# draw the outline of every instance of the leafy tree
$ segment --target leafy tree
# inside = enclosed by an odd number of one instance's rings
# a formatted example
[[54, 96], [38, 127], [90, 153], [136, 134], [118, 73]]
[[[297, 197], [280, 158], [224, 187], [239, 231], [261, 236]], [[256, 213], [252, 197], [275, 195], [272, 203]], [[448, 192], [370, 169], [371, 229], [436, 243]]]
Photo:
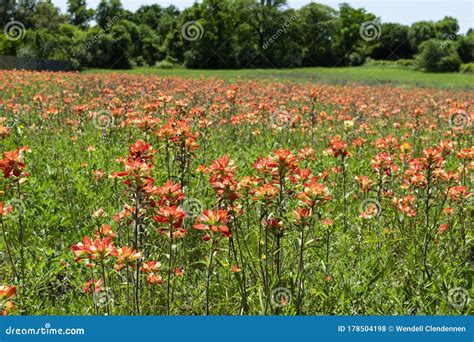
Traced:
[[85, 28], [94, 15], [94, 9], [88, 9], [87, 6], [86, 0], [68, 0], [68, 7], [69, 23], [80, 27]]
[[120, 18], [124, 16], [124, 11], [120, 0], [101, 0], [96, 10], [95, 14], [95, 18], [99, 26], [103, 28], [107, 26], [109, 22], [115, 18]]
[[143, 60], [147, 65], [152, 66], [156, 64], [156, 62], [165, 58], [165, 55], [161, 53], [160, 47], [162, 43], [162, 40], [150, 26], [143, 24], [138, 27], [140, 37], [138, 43], [140, 51], [140, 55], [143, 59]]
[[142, 6], [133, 14], [132, 21], [137, 24], [141, 25], [143, 24], [148, 26], [154, 30], [158, 28], [160, 22], [163, 15], [163, 8], [157, 4]]
[[17, 43], [7, 39], [4, 35], [0, 35], [0, 55], [16, 55], [17, 48], [18, 44]]
[[14, 15], [14, 19], [19, 21], [23, 23], [27, 29], [34, 29], [33, 23], [32, 23], [31, 19], [36, 9], [37, 4], [37, 0], [22, 0], [17, 3], [17, 4]]
[[436, 37], [440, 39], [447, 39], [452, 37], [456, 37], [457, 34], [459, 30], [459, 26], [457, 21], [455, 18], [446, 16], [435, 24]]
[[333, 64], [335, 59], [335, 54], [333, 50], [333, 37], [337, 29], [337, 11], [328, 6], [312, 3], [301, 8], [299, 11], [301, 27], [303, 54], [303, 61], [304, 65], [309, 66], [319, 65], [324, 66], [329, 66]]
[[360, 65], [368, 54], [367, 47], [368, 43], [363, 40], [360, 33], [360, 28], [363, 23], [376, 21], [375, 15], [368, 13], [363, 9], [355, 9], [346, 3], [340, 4], [339, 17], [337, 21], [337, 29], [334, 35], [334, 48], [337, 57], [332, 66], [349, 65]]
[[16, 5], [16, 1], [14, 0], [1, 0], [0, 3], [0, 27], [4, 27], [7, 23], [14, 19], [15, 15]]
[[411, 49], [416, 53], [416, 52], [420, 51], [420, 46], [423, 42], [436, 37], [436, 33], [435, 24], [430, 21], [421, 21], [415, 23], [411, 25], [408, 31], [408, 40], [410, 44]]
[[463, 36], [458, 40], [457, 51], [463, 63], [469, 63], [474, 62], [474, 31], [471, 30], [471, 31], [466, 34], [466, 36]]
[[46, 1], [40, 2], [36, 5], [35, 9], [30, 18], [32, 28], [37, 29], [45, 29], [51, 32], [56, 31], [60, 24], [64, 23], [66, 21], [66, 17], [60, 14], [59, 8], [53, 5], [50, 0]]
[[381, 31], [382, 33], [371, 53], [371, 58], [382, 60], [388, 60], [407, 59], [412, 57], [413, 52], [408, 41], [408, 35], [409, 27], [407, 26], [394, 23], [381, 24]]
[[[163, 7], [157, 4], [142, 6], [135, 12], [124, 10], [120, 0], [101, 0], [96, 10], [88, 9], [86, 0], [68, 0], [68, 15], [61, 15], [59, 9], [52, 4], [51, 0], [2, 0], [0, 4], [0, 20], [5, 23], [13, 19], [21, 21], [25, 26], [28, 33], [25, 38], [12, 42], [3, 37], [0, 41], [0, 53], [70, 60], [74, 67], [130, 68], [135, 65], [172, 65], [181, 64], [191, 68], [239, 68], [362, 65], [368, 57], [380, 60], [408, 59], [416, 55], [416, 62], [426, 70], [455, 70], [460, 62], [469, 63], [473, 61], [473, 33], [458, 35], [459, 27], [456, 18], [446, 17], [437, 22], [421, 21], [408, 26], [392, 23], [381, 23], [375, 16], [361, 8], [354, 8], [347, 4], [341, 4], [338, 10], [321, 4], [311, 3], [297, 10], [287, 8], [285, 0], [202, 0], [181, 12], [175, 6]], [[364, 37], [361, 30], [369, 21], [374, 29], [375, 39]], [[96, 27], [89, 27], [90, 19], [95, 19]], [[439, 56], [433, 55], [436, 51], [440, 52]]]
[[250, 68], [262, 65], [262, 61], [258, 60], [262, 45], [260, 41], [259, 37], [256, 33], [255, 17], [252, 17], [257, 7], [256, 1], [250, 0], [236, 0], [231, 5], [231, 9], [234, 14], [235, 23], [234, 26], [234, 48], [235, 57], [238, 62], [238, 66], [243, 67]]
[[[185, 65], [190, 67], [207, 68], [214, 66], [218, 68], [231, 68], [236, 67], [236, 62], [233, 44], [233, 31], [234, 19], [230, 10], [230, 2], [226, 0], [204, 0], [200, 6], [193, 7], [189, 12], [183, 14], [183, 19], [181, 29], [183, 44], [185, 50], [184, 59]], [[195, 22], [195, 18], [199, 18], [199, 21]]]
[[254, 1], [250, 1], [242, 2], [243, 6], [245, 6], [245, 15], [247, 15], [248, 21], [253, 28], [258, 38], [258, 42], [259, 50], [262, 51], [265, 43], [268, 39], [272, 35], [274, 31], [268, 26], [274, 26], [271, 21], [275, 22], [274, 18], [278, 12], [281, 6], [286, 5], [286, 1], [281, 1], [261, 0], [260, 2]]
[[458, 72], [462, 61], [456, 51], [456, 46], [454, 42], [435, 39], [431, 39], [420, 44], [420, 52], [416, 57], [418, 67], [427, 71], [436, 72]]
[[33, 31], [29, 31], [21, 41], [21, 44], [17, 50], [17, 56], [24, 57], [37, 57], [46, 59], [52, 57], [56, 48], [57, 34], [49, 30], [44, 28], [40, 28]]
[[78, 27], [70, 24], [60, 24], [56, 38], [56, 45], [51, 54], [51, 58], [59, 60], [67, 60], [70, 62], [73, 69], [80, 69], [89, 63], [91, 57], [86, 44], [86, 33]]
[[303, 59], [303, 52], [301, 47], [302, 39], [302, 34], [300, 29], [299, 16], [295, 10], [290, 9], [282, 12], [270, 12], [273, 16], [267, 28], [267, 39], [264, 46], [265, 50], [261, 53], [265, 58], [262, 66], [267, 67], [274, 67], [281, 68], [286, 66], [293, 67], [298, 67], [302, 65]]
[[163, 10], [163, 14], [157, 26], [156, 30], [158, 35], [164, 37], [169, 33], [177, 28], [178, 24], [177, 23], [179, 20], [181, 13], [175, 6], [169, 6]]

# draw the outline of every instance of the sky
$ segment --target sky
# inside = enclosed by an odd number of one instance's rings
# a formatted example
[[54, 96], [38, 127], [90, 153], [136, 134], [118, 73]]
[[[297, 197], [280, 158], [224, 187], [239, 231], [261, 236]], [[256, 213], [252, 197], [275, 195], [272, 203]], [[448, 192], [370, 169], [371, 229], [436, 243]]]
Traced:
[[[474, 1], [470, 0], [357, 0], [353, 1], [349, 0], [319, 0], [315, 2], [338, 8], [338, 4], [342, 2], [347, 2], [353, 7], [361, 7], [381, 18], [382, 22], [393, 22], [410, 25], [414, 22], [424, 20], [431, 20], [436, 21], [441, 19], [445, 16], [451, 16], [457, 19], [460, 26], [460, 32], [465, 33], [470, 28], [474, 27]], [[151, 4], [158, 4], [165, 7], [171, 4], [181, 9], [191, 6], [196, 0], [122, 0], [123, 8], [134, 11], [142, 5]], [[290, 8], [299, 8], [314, 1], [304, 0], [288, 0], [287, 2]], [[55, 5], [60, 7], [63, 13], [67, 8], [67, 0], [51, 0]], [[89, 7], [96, 8], [100, 0], [88, 0], [87, 2]]]

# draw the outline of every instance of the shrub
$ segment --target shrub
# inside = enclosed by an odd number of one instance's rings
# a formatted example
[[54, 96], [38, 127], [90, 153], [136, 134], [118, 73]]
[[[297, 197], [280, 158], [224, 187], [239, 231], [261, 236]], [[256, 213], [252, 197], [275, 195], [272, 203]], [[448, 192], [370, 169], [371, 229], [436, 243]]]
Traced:
[[363, 64], [364, 62], [364, 60], [360, 53], [354, 52], [349, 55], [349, 64], [352, 66], [359, 66]]
[[469, 32], [465, 37], [461, 37], [458, 42], [457, 49], [457, 51], [463, 63], [469, 63], [474, 62], [474, 32]]
[[416, 57], [416, 61], [419, 69], [421, 69], [432, 72], [456, 72], [460, 70], [461, 60], [455, 48], [455, 43], [449, 40], [445, 41], [435, 39], [431, 39], [420, 44], [420, 52]]
[[470, 63], [462, 64], [460, 68], [460, 72], [463, 73], [474, 73], [474, 62]]
[[155, 64], [155, 67], [161, 69], [172, 69], [177, 68], [177, 65], [170, 61], [165, 59], [165, 60], [160, 61]]
[[416, 61], [412, 59], [401, 59], [397, 61], [396, 60], [396, 64], [400, 66], [411, 68], [413, 68], [412, 69], [416, 67]]
[[402, 59], [394, 61], [384, 60], [375, 60], [368, 58], [364, 64], [366, 66], [380, 66], [392, 68], [408, 68], [412, 69], [416, 67], [416, 63], [414, 60], [410, 59]]

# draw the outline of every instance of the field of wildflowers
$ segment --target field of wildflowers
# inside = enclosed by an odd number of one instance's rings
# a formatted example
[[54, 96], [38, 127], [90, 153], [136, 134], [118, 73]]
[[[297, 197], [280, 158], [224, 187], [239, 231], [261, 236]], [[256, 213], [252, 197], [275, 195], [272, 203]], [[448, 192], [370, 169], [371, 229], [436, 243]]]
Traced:
[[216, 79], [161, 78], [141, 75], [0, 71], [0, 136], [2, 140], [0, 213], [2, 232], [0, 243], [0, 308], [2, 314], [35, 315], [223, 315], [371, 315], [472, 314], [473, 170], [473, 92], [384, 86], [338, 85], [240, 80], [232, 82]]

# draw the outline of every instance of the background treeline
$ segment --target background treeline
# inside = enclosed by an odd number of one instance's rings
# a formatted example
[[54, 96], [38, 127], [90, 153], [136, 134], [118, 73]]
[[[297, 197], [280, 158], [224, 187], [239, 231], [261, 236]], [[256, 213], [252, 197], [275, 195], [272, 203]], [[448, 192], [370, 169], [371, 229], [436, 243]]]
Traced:
[[[15, 41], [8, 40], [3, 34], [0, 38], [0, 55], [30, 56], [71, 61], [74, 68], [94, 67], [103, 68], [130, 68], [136, 66], [150, 66], [167, 67], [182, 66], [190, 68], [259, 68], [276, 67], [281, 68], [315, 66], [354, 66], [366, 63], [396, 63], [432, 71], [458, 71], [463, 63], [472, 68], [474, 53], [474, 33], [472, 29], [465, 35], [459, 34], [459, 26], [455, 18], [447, 17], [438, 22], [426, 21], [417, 22], [409, 26], [393, 23], [378, 23], [380, 30], [380, 38], [366, 42], [359, 33], [361, 23], [378, 20], [375, 15], [342, 3], [338, 10], [316, 3], [309, 4], [298, 10], [287, 8], [285, 0], [205, 0], [181, 11], [173, 6], [164, 8], [158, 5], [141, 6], [135, 13], [122, 8], [121, 0], [102, 0], [95, 10], [87, 7], [86, 0], [69, 0], [67, 13], [63, 14], [49, 0], [0, 0], [0, 23], [2, 28], [12, 20], [20, 21], [27, 28], [24, 37]], [[188, 34], [197, 34], [197, 40], [188, 40], [183, 33], [183, 25], [191, 21], [198, 21], [193, 27], [188, 27]]]

